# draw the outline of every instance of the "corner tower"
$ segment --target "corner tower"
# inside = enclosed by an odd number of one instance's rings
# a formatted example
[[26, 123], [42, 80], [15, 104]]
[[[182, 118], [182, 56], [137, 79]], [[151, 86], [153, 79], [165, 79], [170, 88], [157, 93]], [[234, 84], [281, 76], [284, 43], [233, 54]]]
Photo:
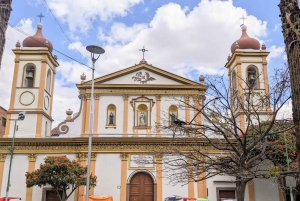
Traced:
[[[35, 35], [26, 38], [23, 42], [23, 48], [18, 41], [16, 47], [13, 51], [15, 55], [15, 62], [10, 103], [10, 105], [7, 116], [7, 119], [18, 119], [18, 113], [22, 111], [26, 111], [26, 116], [24, 121], [18, 121], [19, 128], [17, 137], [42, 137], [50, 135], [52, 120], [53, 122], [52, 116], [53, 94], [55, 76], [56, 72], [55, 68], [59, 66], [56, 55], [52, 56], [53, 44], [42, 35], [42, 25], [40, 22], [37, 27], [37, 31]], [[14, 129], [11, 123], [8, 120], [4, 137], [12, 137]]]
[[[255, 121], [255, 115], [259, 115], [260, 120], [268, 120], [271, 112], [269, 100], [266, 98], [269, 93], [268, 82], [267, 61], [267, 57], [270, 53], [266, 51], [266, 47], [264, 44], [260, 45], [259, 41], [248, 36], [246, 26], [242, 24], [242, 34], [241, 38], [234, 42], [231, 47], [231, 55], [228, 56], [228, 60], [225, 66], [228, 70], [228, 74], [230, 79], [231, 107], [233, 109], [235, 118], [241, 123], [240, 127], [245, 131], [247, 121], [253, 117], [252, 121]], [[250, 103], [252, 108], [249, 107]], [[253, 113], [255, 109], [255, 114]]]

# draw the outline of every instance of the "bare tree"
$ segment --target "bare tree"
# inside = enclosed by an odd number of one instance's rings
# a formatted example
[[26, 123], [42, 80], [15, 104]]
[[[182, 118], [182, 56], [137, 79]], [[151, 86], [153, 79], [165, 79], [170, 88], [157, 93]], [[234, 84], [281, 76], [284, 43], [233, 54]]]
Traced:
[[[178, 99], [179, 104], [179, 108], [193, 110], [197, 115], [189, 122], [179, 119], [167, 124], [163, 122], [160, 126], [163, 133], [172, 133], [174, 142], [180, 139], [182, 143], [189, 143], [189, 148], [184, 150], [182, 148], [170, 145], [170, 150], [163, 153], [164, 157], [162, 162], [164, 171], [163, 175], [168, 178], [174, 183], [184, 183], [201, 181], [219, 175], [226, 175], [231, 176], [236, 185], [237, 195], [237, 201], [243, 201], [247, 183], [255, 178], [268, 178], [269, 166], [273, 162], [267, 157], [268, 143], [268, 137], [275, 136], [290, 129], [290, 124], [285, 124], [284, 121], [277, 121], [279, 109], [289, 100], [290, 96], [289, 79], [287, 70], [277, 70], [270, 83], [272, 83], [269, 94], [254, 89], [253, 84], [247, 80], [243, 80], [245, 87], [242, 94], [229, 89], [228, 80], [225, 76], [211, 76], [206, 78], [206, 83], [208, 87], [206, 95], [206, 100], [202, 101], [194, 96], [194, 101], [188, 102]], [[203, 120], [199, 121], [195, 119], [199, 114]]]
[[[290, 72], [292, 101], [293, 113], [293, 120], [295, 127], [296, 141], [297, 155], [300, 156], [300, 95], [299, 97], [300, 91], [300, 79], [299, 81], [300, 73], [300, 11], [298, 3], [298, 0], [280, 0], [279, 8], [281, 13], [280, 16], [281, 17], [284, 40], [286, 47], [286, 51], [288, 62], [288, 67]], [[300, 169], [300, 157], [298, 157], [298, 169]], [[298, 194], [300, 191], [300, 184], [298, 184], [297, 188]]]
[[7, 28], [7, 26], [11, 11], [12, 10], [11, 7], [12, 0], [0, 0], [0, 70], [1, 68], [1, 64], [3, 53], [5, 42], [5, 35]]

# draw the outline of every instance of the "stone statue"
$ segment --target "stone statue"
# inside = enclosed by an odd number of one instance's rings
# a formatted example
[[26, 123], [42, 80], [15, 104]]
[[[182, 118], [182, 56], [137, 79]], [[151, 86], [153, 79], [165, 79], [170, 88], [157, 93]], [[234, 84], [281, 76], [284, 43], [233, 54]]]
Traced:
[[111, 112], [109, 116], [109, 125], [114, 125], [114, 114]]

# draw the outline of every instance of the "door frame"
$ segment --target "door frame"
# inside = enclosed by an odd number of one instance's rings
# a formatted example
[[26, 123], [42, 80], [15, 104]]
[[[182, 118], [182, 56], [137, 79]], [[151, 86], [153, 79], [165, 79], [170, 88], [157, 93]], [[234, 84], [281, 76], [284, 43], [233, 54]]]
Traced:
[[137, 170], [133, 172], [129, 175], [129, 176], [127, 180], [126, 189], [126, 201], [129, 201], [130, 187], [130, 182], [133, 176], [138, 173], [145, 173], [147, 174], [152, 178], [154, 187], [154, 201], [157, 201], [157, 184], [156, 180], [154, 176], [150, 171], [144, 170]]
[[217, 187], [216, 189], [217, 193], [216, 191], [217, 195], [217, 201], [219, 201], [220, 197], [219, 196], [219, 191], [222, 190], [234, 190], [235, 192], [235, 197], [237, 197], [236, 192], [237, 194], [236, 189], [236, 187]]

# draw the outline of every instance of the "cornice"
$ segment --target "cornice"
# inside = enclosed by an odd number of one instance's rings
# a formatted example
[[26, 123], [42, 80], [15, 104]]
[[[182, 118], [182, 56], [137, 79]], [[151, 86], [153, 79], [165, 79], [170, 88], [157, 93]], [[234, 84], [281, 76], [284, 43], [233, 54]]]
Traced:
[[[128, 95], [132, 94], [136, 95], [140, 95], [142, 94], [146, 96], [147, 95], [202, 95], [204, 96], [205, 95], [205, 91], [204, 90], [190, 89], [183, 89], [179, 90], [175, 88], [173, 89], [160, 89], [162, 90], [156, 89], [144, 89], [140, 88], [142, 89], [96, 89], [94, 93], [95, 95], [98, 94], [102, 95], [103, 94], [118, 94], [122, 95], [124, 94]], [[81, 96], [82, 95], [90, 94], [91, 92], [90, 88], [85, 90], [81, 89], [80, 92]]]
[[[51, 121], [54, 121], [50, 115], [46, 113], [43, 109], [39, 109], [33, 108], [35, 109], [26, 109], [26, 114], [41, 114], [43, 115]], [[7, 112], [7, 114], [18, 114], [19, 112], [25, 110], [21, 108], [15, 108], [13, 109], [9, 109]]]
[[[101, 138], [93, 138], [92, 151], [94, 153], [121, 153], [119, 152], [133, 153], [166, 152], [171, 152], [174, 150], [191, 151], [193, 146], [198, 147], [201, 149], [209, 151], [209, 153], [219, 153], [221, 152], [208, 145], [208, 142], [203, 138], [196, 139], [192, 138], [169, 139], [167, 138], [134, 138], [136, 139], [128, 138]], [[78, 154], [79, 152], [83, 159], [88, 150], [88, 138], [15, 138], [15, 145], [14, 154], [28, 154], [33, 153], [37, 154], [41, 153], [45, 154], [57, 154], [61, 153], [68, 154]], [[2, 138], [0, 141], [0, 151], [4, 154], [8, 154], [11, 146], [12, 140], [11, 138]], [[211, 139], [220, 146], [226, 144], [219, 139]]]
[[[97, 89], [133, 89], [164, 89], [168, 90], [169, 89], [181, 90], [190, 89], [194, 89], [206, 91], [206, 89], [209, 87], [205, 85], [161, 85], [141, 84], [98, 84], [96, 82], [94, 86], [95, 92], [97, 92]], [[91, 86], [89, 83], [85, 83], [81, 84], [76, 84], [77, 88], [80, 89], [85, 89], [90, 90]]]
[[[253, 52], [244, 51], [240, 50], [236, 50], [233, 54], [230, 59], [225, 65], [226, 68], [229, 68], [236, 59], [236, 57], [240, 56], [255, 57], [259, 56], [262, 57], [266, 57], [268, 56], [270, 52], [263, 51]], [[237, 60], [237, 64], [246, 63], [244, 62], [249, 62], [258, 63], [256, 62], [243, 60], [239, 60], [238, 62]], [[266, 62], [261, 61], [261, 63], [264, 63], [265, 65]]]
[[[135, 71], [144, 69], [161, 75], [182, 83], [186, 84], [195, 85], [199, 85], [199, 83], [195, 82], [190, 80], [171, 73], [158, 68], [148, 64], [139, 64], [134, 66], [133, 66], [104, 76], [95, 79], [95, 83], [99, 83], [107, 81], [130, 73]], [[84, 83], [91, 84], [91, 81], [88, 81]]]
[[[54, 59], [52, 55], [49, 51], [48, 48], [43, 49], [34, 50], [28, 49], [14, 49], [12, 50], [16, 56], [18, 54], [20, 55], [24, 54], [29, 55], [35, 55], [39, 54], [37, 55], [45, 54], [47, 55], [49, 59], [55, 67], [58, 67], [59, 65], [59, 63]], [[19, 59], [15, 59], [15, 61], [22, 61]], [[42, 57], [41, 59], [37, 59], [39, 60], [43, 60]]]

